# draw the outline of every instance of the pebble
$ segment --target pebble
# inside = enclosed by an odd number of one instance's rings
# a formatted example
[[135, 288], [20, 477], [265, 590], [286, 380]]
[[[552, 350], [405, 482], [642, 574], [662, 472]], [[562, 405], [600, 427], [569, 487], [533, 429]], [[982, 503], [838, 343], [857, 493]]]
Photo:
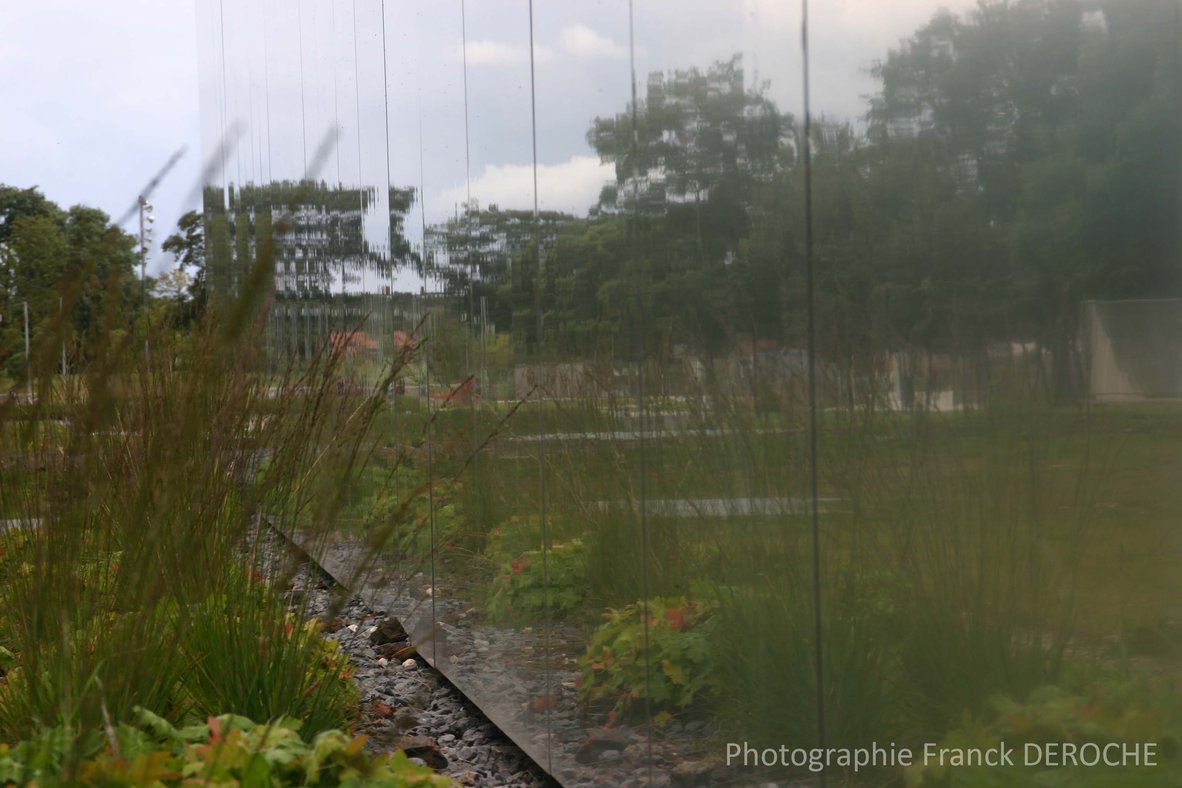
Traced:
[[454, 624], [469, 609], [460, 597], [435, 600], [442, 624], [430, 646], [423, 645], [423, 655], [445, 665], [450, 682], [422, 659], [391, 660], [405, 669], [392, 670], [381, 664], [372, 640], [406, 638], [396, 619], [371, 609], [356, 595], [341, 605], [339, 587], [309, 563], [319, 580], [296, 579], [301, 588], [315, 589], [305, 595], [303, 613], [332, 623], [323, 635], [340, 643], [355, 665], [355, 677], [363, 709], [376, 700], [396, 710], [390, 719], [371, 718], [361, 726], [370, 752], [390, 752], [411, 737], [425, 748], [408, 754], [435, 762], [431, 765], [461, 785], [524, 788], [550, 788], [556, 782], [450, 683], [478, 690], [473, 696], [503, 724], [507, 724], [526, 748], [544, 762], [549, 751], [556, 776], [566, 788], [663, 786], [754, 785], [767, 781], [725, 771], [717, 761], [717, 755], [700, 748], [717, 726], [699, 719], [674, 720], [654, 734], [622, 724], [601, 728], [606, 719], [586, 716], [577, 703], [578, 666], [570, 657], [539, 662], [542, 637], [577, 643], [586, 635], [573, 628], [503, 630], [480, 623]]
[[[512, 786], [516, 788], [551, 788], [555, 782], [432, 667], [409, 658], [401, 663], [405, 671], [388, 671], [388, 659], [378, 658], [367, 639], [381, 626], [372, 624], [376, 613], [355, 596], [342, 605], [334, 599], [332, 579], [307, 565], [294, 582], [308, 591], [301, 603], [303, 615], [326, 618], [341, 626], [334, 631], [324, 631], [324, 636], [339, 643], [355, 665], [355, 677], [363, 710], [376, 699], [398, 711], [393, 719], [373, 719], [359, 726], [368, 736], [365, 749], [375, 754], [395, 750], [413, 724], [415, 742], [429, 743], [438, 749], [433, 758], [441, 757], [436, 770], [464, 786]], [[269, 532], [267, 553], [286, 548], [283, 540]], [[428, 763], [416, 754], [412, 762]], [[307, 575], [314, 573], [315, 580], [309, 583]]]

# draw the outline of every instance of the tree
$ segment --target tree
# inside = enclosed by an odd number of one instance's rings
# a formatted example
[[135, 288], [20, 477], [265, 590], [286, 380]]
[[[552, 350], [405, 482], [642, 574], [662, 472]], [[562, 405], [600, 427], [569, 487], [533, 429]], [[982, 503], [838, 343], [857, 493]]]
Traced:
[[24, 215], [16, 218], [8, 229], [7, 241], [0, 247], [0, 284], [4, 297], [3, 345], [0, 349], [9, 375], [20, 375], [25, 362], [23, 335], [25, 309], [35, 337], [41, 332], [37, 328], [59, 312], [57, 289], [64, 272], [68, 249], [62, 233], [54, 219], [46, 215]]
[[164, 240], [161, 248], [172, 254], [178, 265], [178, 270], [182, 272], [189, 283], [187, 297], [194, 300], [199, 300], [205, 286], [205, 234], [202, 214], [196, 211], [188, 211], [178, 221], [178, 231]]
[[616, 183], [603, 191], [599, 208], [603, 213], [627, 216], [633, 225], [628, 264], [615, 281], [634, 296], [633, 310], [645, 316], [641, 334], [648, 339], [650, 353], [667, 354], [676, 344], [688, 344], [711, 356], [731, 346], [737, 327], [736, 303], [741, 286], [733, 266], [750, 231], [757, 188], [793, 167], [797, 145], [793, 120], [766, 96], [766, 85], [747, 86], [740, 55], [704, 69], [690, 69], [649, 75], [644, 101], [611, 118], [596, 118], [587, 137], [603, 161], [616, 165]]
[[64, 232], [69, 249], [62, 290], [68, 293], [68, 302], [73, 303], [73, 326], [76, 334], [89, 340], [97, 339], [103, 331], [108, 312], [127, 315], [142, 307], [136, 269], [139, 260], [135, 238], [110, 224], [110, 219], [103, 211], [85, 206], [72, 206], [66, 214]]
[[765, 96], [766, 84], [747, 88], [740, 54], [715, 63], [704, 71], [697, 69], [650, 74], [644, 100], [632, 111], [632, 107], [611, 118], [596, 118], [588, 134], [588, 140], [604, 162], [616, 164], [616, 185], [602, 194], [599, 208], [606, 211], [635, 211], [647, 216], [664, 217], [670, 229], [690, 241], [689, 251], [702, 263], [721, 263], [747, 231], [747, 216], [753, 184], [792, 164], [795, 147], [792, 119]]
[[0, 245], [4, 244], [12, 231], [14, 222], [22, 217], [48, 216], [60, 224], [64, 219], [60, 208], [49, 200], [35, 187], [22, 189], [0, 184]]
[[967, 242], [994, 255], [975, 262], [1005, 275], [984, 276], [955, 265], [947, 270], [989, 286], [977, 296], [995, 301], [1004, 294], [1015, 303], [1015, 330], [1054, 352], [1053, 391], [1057, 399], [1071, 398], [1079, 381], [1072, 350], [1077, 333], [1078, 305], [1086, 298], [1156, 297], [1182, 294], [1180, 235], [1176, 223], [1179, 212], [1179, 87], [1176, 4], [1168, 0], [1078, 2], [1074, 0], [1025, 0], [1011, 3], [985, 2], [963, 20], [942, 11], [874, 69], [882, 87], [867, 116], [878, 161], [913, 155], [931, 163], [954, 182], [957, 202], [976, 219], [948, 227], [954, 240], [941, 255], [955, 258]]
[[485, 300], [490, 321], [496, 328], [528, 339], [529, 344], [536, 342], [537, 313], [534, 302], [534, 277], [537, 273], [533, 260], [535, 242], [539, 245], [541, 257], [554, 245], [560, 233], [580, 221], [569, 215], [551, 211], [541, 211], [536, 221], [531, 210], [500, 210], [495, 204], [483, 209], [473, 203], [457, 216], [427, 228], [424, 245], [424, 273], [444, 281], [448, 292], [454, 293], [459, 300], [458, 311], [479, 313], [481, 298]]
[[182, 304], [191, 298], [192, 278], [183, 267], [179, 266], [164, 273], [154, 281], [152, 292], [154, 296], [164, 299], [175, 304]]
[[34, 334], [43, 334], [46, 326], [65, 309], [68, 320], [62, 341], [78, 344], [84, 357], [91, 342], [101, 339], [112, 320], [121, 325], [131, 325], [133, 312], [140, 307], [134, 272], [136, 259], [134, 238], [111, 224], [108, 216], [100, 210], [78, 205], [65, 211], [34, 189], [20, 190], [0, 184], [0, 309], [5, 317], [0, 358], [10, 369], [23, 358], [23, 309], [27, 302]]

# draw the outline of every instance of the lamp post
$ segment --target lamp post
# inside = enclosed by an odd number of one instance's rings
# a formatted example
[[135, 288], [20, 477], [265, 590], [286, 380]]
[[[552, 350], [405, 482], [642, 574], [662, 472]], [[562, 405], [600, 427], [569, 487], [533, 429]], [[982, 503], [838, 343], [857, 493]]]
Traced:
[[138, 199], [139, 213], [139, 250], [141, 261], [141, 303], [145, 324], [145, 337], [144, 341], [145, 357], [150, 366], [150, 353], [147, 334], [148, 308], [146, 297], [146, 262], [148, 247], [151, 241], [152, 227], [155, 220], [153, 208], [144, 195], [140, 195]]
[[147, 200], [142, 194], [138, 199], [139, 211], [139, 250], [141, 261], [141, 305], [146, 311], [146, 261], [148, 246], [151, 242], [152, 226], [155, 220], [153, 212], [153, 207]]

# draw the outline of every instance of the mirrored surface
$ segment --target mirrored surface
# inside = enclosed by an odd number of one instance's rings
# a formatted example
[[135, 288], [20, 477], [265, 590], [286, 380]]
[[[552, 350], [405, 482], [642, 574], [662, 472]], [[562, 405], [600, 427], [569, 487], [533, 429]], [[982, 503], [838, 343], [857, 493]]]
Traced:
[[[215, 297], [263, 285], [261, 345], [271, 374], [337, 352], [359, 397], [397, 368], [383, 403], [378, 448], [316, 552], [334, 572], [406, 623], [414, 647], [563, 785], [868, 784], [1167, 784], [1177, 779], [1182, 639], [1176, 522], [1182, 390], [1182, 205], [1179, 183], [1179, 6], [1171, 0], [875, 3], [727, 2], [266, 2], [198, 2], [209, 279]], [[1062, 763], [1063, 748], [1110, 743], [1159, 763]], [[997, 767], [966, 762], [1004, 742], [1042, 760]], [[252, 271], [258, 245], [275, 244], [274, 272]]]

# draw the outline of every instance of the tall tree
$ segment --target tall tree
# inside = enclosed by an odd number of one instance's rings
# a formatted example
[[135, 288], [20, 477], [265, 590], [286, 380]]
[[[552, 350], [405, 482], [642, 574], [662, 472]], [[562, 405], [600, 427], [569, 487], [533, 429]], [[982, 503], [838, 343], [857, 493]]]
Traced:
[[136, 260], [134, 239], [110, 223], [108, 215], [97, 209], [77, 205], [65, 211], [34, 189], [21, 190], [0, 185], [0, 225], [4, 237], [0, 244], [0, 308], [4, 316], [4, 337], [0, 357], [11, 370], [23, 357], [23, 310], [27, 302], [33, 330], [38, 334], [65, 309], [67, 321], [65, 342], [78, 341], [82, 353], [114, 320], [116, 325], [130, 325], [138, 302], [134, 271]]

